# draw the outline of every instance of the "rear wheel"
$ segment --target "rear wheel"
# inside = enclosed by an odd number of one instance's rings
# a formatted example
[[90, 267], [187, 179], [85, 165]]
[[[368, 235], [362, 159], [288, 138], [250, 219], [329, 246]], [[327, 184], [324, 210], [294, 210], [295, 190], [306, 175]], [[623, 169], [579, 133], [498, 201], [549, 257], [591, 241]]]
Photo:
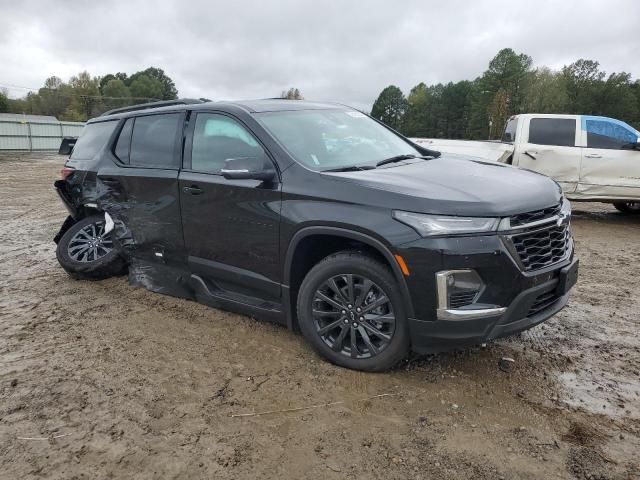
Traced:
[[409, 338], [405, 310], [401, 293], [394, 277], [383, 264], [367, 256], [354, 252], [340, 252], [326, 258], [312, 268], [302, 283], [298, 297], [298, 317], [300, 328], [304, 336], [321, 355], [333, 363], [347, 368], [369, 371], [381, 371], [391, 368], [407, 355], [409, 348]]
[[119, 252], [114, 246], [111, 233], [105, 234], [105, 221], [103, 215], [96, 215], [82, 219], [67, 230], [58, 243], [56, 253], [57, 258], [61, 266], [72, 276], [79, 279], [102, 279], [123, 273], [125, 269], [125, 262]]
[[617, 202], [613, 203], [614, 207], [621, 212], [626, 213], [632, 213], [636, 214], [640, 213], [640, 202], [631, 201], [629, 202]]

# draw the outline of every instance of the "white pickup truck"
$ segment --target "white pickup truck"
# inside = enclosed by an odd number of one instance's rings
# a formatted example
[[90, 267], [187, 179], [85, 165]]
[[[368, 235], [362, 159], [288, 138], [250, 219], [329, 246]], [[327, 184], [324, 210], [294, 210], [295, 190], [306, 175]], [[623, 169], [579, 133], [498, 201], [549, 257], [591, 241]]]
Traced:
[[507, 121], [501, 141], [477, 141], [413, 138], [414, 142], [431, 149], [449, 153], [456, 153], [509, 164], [542, 173], [555, 179], [562, 187], [567, 197], [576, 201], [598, 201], [612, 203], [618, 210], [628, 213], [640, 213], [640, 132], [621, 121], [605, 117], [578, 115], [523, 114], [513, 116]]

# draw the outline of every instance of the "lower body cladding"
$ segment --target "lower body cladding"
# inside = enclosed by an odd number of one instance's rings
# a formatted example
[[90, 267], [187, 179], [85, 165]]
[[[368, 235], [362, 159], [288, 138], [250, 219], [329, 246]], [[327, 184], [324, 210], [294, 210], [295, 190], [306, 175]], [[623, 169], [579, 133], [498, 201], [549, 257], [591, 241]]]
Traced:
[[409, 320], [412, 349], [418, 353], [434, 353], [482, 343], [526, 330], [548, 319], [557, 313], [567, 304], [570, 290], [577, 281], [578, 261], [573, 255], [573, 242], [569, 234], [563, 256], [549, 260], [551, 264], [533, 271], [526, 271], [509, 241], [498, 235], [491, 236], [423, 239], [401, 247], [399, 251], [409, 266], [410, 274], [406, 280], [412, 302], [413, 315]]

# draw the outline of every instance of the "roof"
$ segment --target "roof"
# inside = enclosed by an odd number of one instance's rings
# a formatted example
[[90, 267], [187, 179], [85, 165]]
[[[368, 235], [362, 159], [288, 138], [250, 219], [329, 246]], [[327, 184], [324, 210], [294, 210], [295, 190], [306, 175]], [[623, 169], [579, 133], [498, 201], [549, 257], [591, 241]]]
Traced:
[[279, 111], [305, 110], [348, 108], [346, 106], [336, 103], [320, 102], [316, 102], [301, 100], [275, 99], [263, 99], [259, 100], [245, 100], [224, 102], [242, 107], [253, 113]]
[[182, 104], [178, 103], [166, 106], [162, 105], [154, 107], [152, 102], [147, 108], [140, 108], [129, 111], [116, 111], [107, 113], [89, 120], [90, 123], [111, 120], [126, 117], [155, 112], [190, 110], [207, 110], [213, 108], [218, 108], [222, 110], [230, 108], [239, 108], [250, 113], [255, 113], [281, 111], [317, 110], [324, 109], [350, 109], [350, 107], [338, 103], [318, 102], [299, 100], [275, 99], [262, 99], [258, 100], [224, 101], [216, 102], [191, 103]]

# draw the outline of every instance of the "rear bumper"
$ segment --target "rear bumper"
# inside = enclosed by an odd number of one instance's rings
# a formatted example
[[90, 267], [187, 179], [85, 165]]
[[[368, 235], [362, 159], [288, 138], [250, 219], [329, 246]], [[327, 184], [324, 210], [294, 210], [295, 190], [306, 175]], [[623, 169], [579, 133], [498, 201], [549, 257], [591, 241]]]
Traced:
[[[504, 312], [493, 310], [486, 316], [480, 316], [477, 312], [468, 319], [463, 316], [453, 319], [442, 318], [435, 320], [429, 320], [409, 319], [409, 325], [413, 350], [423, 354], [449, 350], [460, 347], [475, 345], [523, 331], [541, 323], [559, 312], [568, 302], [569, 292], [562, 292], [558, 276], [550, 280], [522, 291], [511, 302]], [[541, 309], [536, 309], [536, 301], [544, 297], [552, 299]], [[571, 266], [578, 262], [574, 259], [566, 266]]]
[[64, 180], [58, 180], [54, 182], [54, 186], [56, 191], [63, 203], [65, 207], [73, 218], [77, 218], [77, 210], [73, 204], [71, 198], [71, 196], [69, 192], [69, 188], [67, 184]]

